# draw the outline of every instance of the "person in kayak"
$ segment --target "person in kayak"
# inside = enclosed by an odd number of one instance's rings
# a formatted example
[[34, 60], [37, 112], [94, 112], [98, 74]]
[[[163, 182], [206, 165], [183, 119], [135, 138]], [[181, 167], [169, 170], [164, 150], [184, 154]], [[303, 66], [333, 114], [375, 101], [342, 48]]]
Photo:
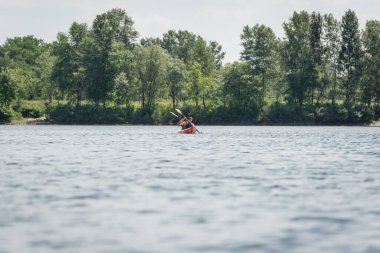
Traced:
[[184, 130], [189, 128], [193, 126], [193, 122], [192, 124], [193, 118], [191, 117], [187, 117], [189, 118], [184, 118], [179, 121], [178, 124], [180, 127], [181, 125], [181, 129]]

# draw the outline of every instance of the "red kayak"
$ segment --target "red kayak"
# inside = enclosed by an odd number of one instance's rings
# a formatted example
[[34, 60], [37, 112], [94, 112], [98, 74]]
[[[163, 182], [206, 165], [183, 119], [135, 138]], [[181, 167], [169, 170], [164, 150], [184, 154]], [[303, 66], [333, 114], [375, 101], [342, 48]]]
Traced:
[[196, 132], [196, 128], [193, 126], [184, 130], [180, 130], [179, 133], [188, 134], [195, 134]]

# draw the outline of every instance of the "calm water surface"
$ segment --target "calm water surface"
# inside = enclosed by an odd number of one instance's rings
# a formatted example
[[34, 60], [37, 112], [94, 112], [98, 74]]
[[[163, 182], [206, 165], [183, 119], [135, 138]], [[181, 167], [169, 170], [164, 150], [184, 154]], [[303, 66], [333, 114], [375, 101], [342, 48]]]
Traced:
[[179, 135], [175, 126], [0, 126], [0, 253], [78, 252], [93, 253], [151, 252], [174, 253], [199, 252], [297, 252], [301, 253], [318, 252], [361, 252], [365, 253], [380, 252], [380, 128], [354, 127], [198, 127], [206, 134], [198, 135]]

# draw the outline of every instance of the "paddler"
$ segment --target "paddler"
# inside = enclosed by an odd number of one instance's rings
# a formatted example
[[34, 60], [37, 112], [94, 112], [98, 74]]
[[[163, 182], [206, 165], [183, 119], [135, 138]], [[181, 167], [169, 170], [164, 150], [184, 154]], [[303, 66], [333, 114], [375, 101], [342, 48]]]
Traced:
[[179, 126], [181, 126], [181, 129], [184, 130], [189, 128], [193, 126], [193, 122], [192, 124], [193, 119], [192, 117], [189, 117], [181, 119], [178, 123]]

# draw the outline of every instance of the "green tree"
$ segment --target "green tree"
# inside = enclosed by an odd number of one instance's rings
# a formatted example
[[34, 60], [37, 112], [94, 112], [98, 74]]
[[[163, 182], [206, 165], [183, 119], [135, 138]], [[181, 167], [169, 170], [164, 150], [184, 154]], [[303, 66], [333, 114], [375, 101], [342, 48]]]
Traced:
[[110, 62], [116, 70], [117, 74], [115, 78], [115, 93], [118, 103], [124, 101], [127, 107], [131, 101], [135, 99], [136, 91], [136, 87], [138, 82], [137, 69], [137, 61], [136, 56], [133, 50], [125, 46], [123, 43], [114, 41], [112, 46], [112, 50], [110, 54]]
[[112, 51], [113, 42], [120, 42], [132, 50], [134, 42], [138, 35], [137, 31], [133, 27], [134, 22], [127, 14], [124, 10], [118, 9], [112, 9], [112, 10], [97, 16], [92, 25], [92, 39], [87, 41], [86, 52], [86, 75], [89, 83], [88, 90], [88, 94], [93, 101], [97, 104], [102, 101], [104, 107], [107, 100], [109, 99], [114, 87], [113, 87], [115, 78], [117, 71], [114, 65], [110, 61], [110, 55]]
[[38, 81], [42, 87], [42, 98], [47, 99], [48, 99], [49, 103], [51, 103], [54, 97], [58, 96], [58, 87], [57, 82], [52, 79], [53, 70], [56, 59], [57, 58], [53, 56], [47, 51], [40, 55], [36, 61], [36, 63], [38, 67]]
[[148, 47], [137, 50], [137, 58], [138, 68], [137, 68], [140, 85], [139, 90], [139, 95], [141, 100], [141, 104], [143, 109], [151, 119], [158, 98], [163, 92], [165, 90], [166, 72], [166, 65], [168, 56], [166, 54], [162, 49], [162, 48], [156, 45], [153, 45]]
[[187, 73], [186, 67], [185, 65], [180, 59], [171, 57], [168, 62], [167, 69], [167, 82], [169, 89], [169, 95], [172, 101], [172, 105], [174, 110], [177, 104], [178, 106], [178, 102], [180, 95], [180, 94], [184, 89], [184, 85], [186, 81]]
[[36, 73], [32, 68], [26, 66], [22, 67], [23, 66], [16, 66], [18, 67], [9, 68], [8, 72], [9, 76], [14, 84], [15, 84], [17, 99], [23, 99], [30, 100], [38, 98], [40, 95], [41, 87], [40, 87]]
[[343, 17], [341, 27], [342, 31], [341, 33], [342, 41], [341, 48], [339, 56], [340, 70], [340, 74], [342, 79], [342, 87], [344, 92], [345, 100], [345, 105], [350, 103], [355, 101], [354, 100], [359, 83], [361, 72], [360, 74], [361, 60], [361, 55], [362, 57], [359, 27], [359, 23], [356, 15], [353, 10], [348, 10]]
[[250, 75], [248, 70], [250, 66], [245, 62], [234, 62], [234, 63], [226, 65], [223, 72], [223, 78], [222, 95], [224, 102], [236, 117], [242, 118], [243, 117], [253, 117], [252, 111], [253, 113], [257, 107], [257, 97], [254, 95], [257, 94], [257, 86], [258, 80], [254, 76]]
[[199, 108], [199, 100], [201, 99], [202, 89], [202, 83], [204, 76], [202, 72], [202, 68], [201, 64], [197, 63], [194, 63], [190, 70], [188, 86], [188, 93], [190, 98], [195, 102], [195, 106]]
[[86, 73], [84, 55], [86, 48], [85, 39], [88, 34], [87, 25], [74, 22], [71, 26], [67, 35], [63, 33], [59, 33], [57, 37], [57, 41], [52, 44], [52, 53], [57, 59], [53, 67], [52, 74], [52, 79], [58, 83], [62, 94], [62, 100], [64, 91], [66, 91], [70, 100], [74, 100], [79, 107], [83, 98], [83, 93], [86, 87]]
[[7, 71], [3, 69], [0, 69], [0, 109], [4, 109], [8, 108], [13, 99], [15, 99], [16, 95], [16, 90], [14, 85]]
[[315, 103], [314, 102], [314, 95], [315, 91], [319, 88], [319, 94], [317, 98], [317, 104], [319, 104], [320, 99], [324, 91], [325, 85], [321, 84], [321, 78], [320, 78], [323, 66], [322, 65], [322, 58], [324, 51], [322, 40], [322, 30], [323, 20], [322, 16], [318, 13], [313, 12], [310, 16], [310, 25], [309, 29], [310, 37], [310, 54], [311, 62], [310, 69], [311, 81], [309, 89], [310, 94], [311, 98], [311, 104]]
[[310, 24], [310, 16], [307, 12], [303, 11], [299, 13], [294, 12], [288, 23], [284, 23], [283, 27], [284, 27], [286, 38], [284, 42], [283, 60], [285, 65], [285, 70], [287, 74], [289, 89], [288, 98], [302, 107], [302, 106], [307, 98], [306, 93], [310, 86], [311, 80], [310, 71], [311, 67], [310, 56], [310, 34], [309, 30]]
[[156, 45], [161, 46], [162, 44], [162, 40], [160, 38], [156, 38], [150, 37], [148, 38], [142, 38], [140, 41], [140, 45], [144, 47], [149, 47], [147, 46]]
[[275, 60], [276, 41], [276, 37], [272, 29], [263, 25], [258, 25], [258, 24], [253, 27], [245, 26], [241, 35], [243, 50], [241, 54], [241, 59], [247, 62], [249, 69], [249, 74], [257, 76], [261, 79], [259, 89], [259, 106], [261, 111], [263, 110], [265, 97], [268, 90], [268, 83], [274, 78]]
[[130, 94], [131, 86], [128, 79], [126, 74], [123, 72], [122, 72], [118, 74], [115, 79], [115, 99], [117, 104], [121, 104], [124, 103], [126, 107], [128, 107], [130, 103]]
[[41, 90], [41, 86], [37, 80], [37, 71], [38, 67], [36, 63], [38, 58], [46, 49], [46, 45], [42, 40], [38, 39], [31, 35], [30, 36], [9, 38], [2, 47], [2, 58], [1, 62], [8, 67], [10, 77], [16, 85], [17, 94], [24, 99], [35, 99], [40, 97], [42, 92]]
[[84, 55], [85, 39], [88, 34], [87, 24], [81, 24], [74, 22], [71, 26], [69, 32], [70, 45], [72, 49], [72, 65], [73, 63], [72, 70], [72, 81], [70, 89], [70, 94], [74, 94], [77, 106], [80, 106], [81, 102], [83, 98], [83, 93], [86, 87], [86, 75], [85, 77], [86, 70], [84, 64]]
[[210, 48], [213, 54], [214, 62], [217, 68], [219, 69], [222, 67], [222, 63], [224, 59], [225, 55], [225, 53], [222, 48], [222, 47], [219, 43], [215, 41], [211, 41], [209, 45]]
[[339, 53], [341, 44], [340, 29], [340, 25], [339, 21], [334, 18], [332, 14], [327, 14], [323, 16], [323, 42], [324, 52], [322, 60], [323, 62], [323, 82], [325, 86], [330, 86], [331, 88], [329, 97], [333, 105], [335, 105], [337, 92], [338, 81], [337, 77], [338, 73], [338, 65]]
[[24, 64], [30, 66], [34, 66], [38, 57], [44, 52], [44, 46], [45, 46], [44, 42], [40, 39], [35, 38], [32, 34], [28, 36], [22, 37], [8, 38], [3, 46], [3, 50], [5, 55], [10, 59], [12, 63], [16, 63], [17, 65]]
[[365, 69], [363, 78], [362, 93], [362, 101], [369, 106], [371, 106], [371, 103], [374, 99], [379, 108], [380, 100], [380, 21], [371, 20], [366, 23], [365, 30], [363, 34], [363, 40], [365, 56]]
[[56, 61], [53, 67], [52, 74], [52, 79], [58, 83], [58, 87], [61, 94], [60, 99], [64, 99], [64, 92], [70, 88], [72, 80], [73, 70], [73, 62], [72, 64], [73, 54], [72, 49], [69, 42], [69, 38], [66, 34], [62, 33], [58, 33], [57, 40], [53, 42], [52, 47], [52, 55], [56, 57]]
[[192, 64], [194, 58], [193, 53], [197, 35], [185, 30], [176, 31], [174, 30], [170, 30], [163, 35], [162, 44], [162, 48], [172, 56], [178, 58], [183, 61], [186, 65]]

